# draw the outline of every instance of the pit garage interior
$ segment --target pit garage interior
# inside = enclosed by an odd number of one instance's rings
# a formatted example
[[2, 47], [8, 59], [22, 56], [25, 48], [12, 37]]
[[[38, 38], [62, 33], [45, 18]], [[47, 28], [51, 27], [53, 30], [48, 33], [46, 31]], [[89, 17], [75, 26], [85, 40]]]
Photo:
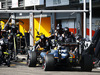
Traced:
[[[99, 24], [99, 11], [96, 10], [99, 10], [100, 8], [99, 6], [100, 4], [99, 0], [93, 0], [93, 11], [92, 15], [93, 15], [92, 21], [94, 25], [92, 25], [92, 34], [89, 34], [91, 29], [89, 27], [89, 13], [87, 13], [86, 26], [88, 27], [84, 28], [83, 16], [84, 18], [83, 13], [76, 13], [78, 12], [74, 13], [73, 12], [69, 13], [52, 13], [52, 12], [48, 14], [42, 15], [42, 19], [48, 17], [50, 17], [50, 21], [49, 19], [50, 23], [49, 21], [48, 26], [52, 26], [50, 27], [52, 31], [53, 30], [54, 30], [56, 26], [59, 23], [63, 24], [62, 25], [62, 27], [69, 27], [71, 32], [72, 32], [77, 35], [77, 34], [81, 35], [85, 38], [89, 38], [89, 35], [92, 35], [93, 36]], [[60, 5], [59, 2], [61, 1], [56, 0], [58, 1], [54, 1], [54, 6], [53, 4], [53, 0], [51, 0], [49, 3], [49, 0], [41, 0], [41, 4], [40, 2], [39, 4], [35, 6], [35, 4], [32, 8], [32, 9], [43, 10], [47, 9], [48, 10], [54, 9], [59, 10], [74, 10], [89, 9], [89, 0], [86, 0], [86, 5], [84, 5], [88, 7], [84, 8], [82, 4], [85, 2], [82, 0], [70, 0], [69, 2], [69, 0], [66, 2], [62, 1]], [[24, 1], [22, 0], [18, 0], [14, 1], [12, 0], [8, 0], [8, 7], [6, 7], [6, 3], [4, 2], [7, 0], [3, 0], [5, 1], [0, 0], [1, 2], [1, 6], [0, 8], [1, 10], [6, 9], [14, 9], [12, 10], [16, 9], [14, 10], [18, 9], [16, 10], [21, 9], [31, 9], [30, 5], [27, 4], [31, 4], [26, 0], [25, 0], [25, 6], [22, 4]], [[23, 20], [25, 22], [23, 26], [19, 26], [21, 27], [19, 28], [23, 34], [24, 31], [23, 28], [25, 28], [25, 32], [28, 32], [29, 30], [29, 26], [30, 22], [29, 21], [29, 15], [28, 13], [26, 14], [18, 12], [20, 13], [16, 14], [16, 18]], [[0, 18], [9, 19], [10, 15], [6, 13], [4, 14], [0, 14]], [[37, 17], [37, 14], [34, 14], [34, 21], [36, 21], [35, 18], [38, 20], [37, 18], [41, 19], [40, 18], [40, 13]], [[35, 35], [36, 31], [34, 29], [34, 36], [37, 36]], [[48, 35], [49, 37], [50, 33], [46, 33], [47, 37]], [[49, 32], [50, 29], [48, 29], [47, 32]], [[10, 6], [11, 4], [12, 2], [12, 7]], [[20, 4], [16, 4], [16, 2], [18, 3]], [[35, 24], [34, 27], [36, 27]], [[78, 30], [81, 29], [81, 31]], [[85, 35], [86, 32], [86, 37]], [[18, 7], [19, 5], [19, 9]], [[52, 29], [53, 27], [54, 29]], [[95, 13], [96, 12], [96, 15]], [[41, 30], [41, 27], [40, 28]]]
[[[30, 27], [30, 23], [34, 24], [33, 25], [33, 34], [32, 32], [34, 40], [36, 40], [35, 35], [36, 37], [36, 32], [38, 31], [42, 32], [41, 31], [42, 28], [46, 36], [50, 36], [50, 30], [51, 30], [53, 34], [55, 29], [56, 29], [56, 25], [59, 24], [61, 24], [63, 28], [65, 27], [69, 27], [69, 30], [75, 34], [76, 35], [81, 35], [85, 38], [86, 38], [90, 39], [91, 35], [94, 35], [95, 31], [93, 27], [95, 27], [94, 25], [91, 30], [91, 28], [90, 29], [89, 22], [89, 16], [87, 12], [87, 16], [86, 13], [84, 13], [86, 16], [84, 17], [84, 16], [83, 13], [73, 12], [61, 13], [63, 12], [59, 13], [55, 13], [57, 12], [53, 13], [51, 12], [47, 14], [48, 13], [33, 14], [33, 16], [32, 14], [33, 18], [32, 22], [29, 21], [30, 17], [29, 15], [31, 14], [27, 13], [22, 13], [20, 12], [13, 15], [17, 18], [15, 19], [19, 19], [23, 21], [24, 23], [25, 24], [21, 26], [20, 24], [19, 29], [23, 34], [24, 36], [24, 32], [26, 33], [31, 30]], [[54, 6], [53, 7], [52, 2], [51, 0], [48, 4], [48, 0], [46, 0], [45, 3], [47, 8], [46, 8], [42, 6], [38, 7], [40, 6], [34, 6], [34, 9], [38, 8], [36, 9], [40, 10], [39, 9], [45, 10], [45, 9], [49, 10], [53, 9], [52, 10], [54, 9], [59, 10], [78, 10], [85, 9], [83, 10], [89, 9], [89, 5], [87, 4], [88, 3], [84, 4], [84, 0], [82, 4], [79, 5], [81, 6], [80, 8], [78, 4], [78, 7], [77, 4], [75, 8], [73, 4], [71, 7], [67, 6], [63, 6], [59, 5]], [[4, 14], [1, 13], [0, 16], [1, 19], [5, 18], [8, 19], [9, 19], [9, 18], [11, 14], [6, 13]], [[11, 9], [14, 9], [12, 10], [16, 9], [16, 7]], [[77, 0], [76, 2], [76, 3], [80, 1]], [[58, 8], [57, 6], [62, 6]], [[93, 30], [92, 33], [90, 33], [91, 31], [92, 30]], [[64, 4], [68, 4], [67, 2]], [[95, 8], [92, 10], [96, 10]], [[84, 21], [86, 20], [86, 24]], [[20, 9], [22, 8], [17, 8]], [[47, 28], [45, 27], [48, 26]], [[43, 2], [42, 0], [41, 2]], [[87, 19], [83, 19], [85, 18]], [[39, 26], [40, 24], [40, 28]], [[85, 5], [82, 5], [83, 4]], [[27, 7], [26, 8], [27, 10]]]

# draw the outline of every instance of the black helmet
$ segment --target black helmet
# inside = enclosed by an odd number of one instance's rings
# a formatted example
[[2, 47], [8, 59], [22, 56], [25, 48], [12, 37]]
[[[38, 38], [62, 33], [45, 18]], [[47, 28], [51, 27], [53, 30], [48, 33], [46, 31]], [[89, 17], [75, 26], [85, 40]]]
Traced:
[[56, 29], [59, 30], [60, 29], [60, 25], [58, 23]]
[[67, 27], [65, 27], [64, 30], [65, 32], [69, 32], [69, 28]]
[[57, 24], [57, 27], [61, 26], [59, 25], [61, 24]]
[[82, 39], [82, 37], [83, 36], [79, 35], [77, 36], [77, 40]]
[[41, 35], [40, 38], [43, 39], [45, 38], [45, 35]]

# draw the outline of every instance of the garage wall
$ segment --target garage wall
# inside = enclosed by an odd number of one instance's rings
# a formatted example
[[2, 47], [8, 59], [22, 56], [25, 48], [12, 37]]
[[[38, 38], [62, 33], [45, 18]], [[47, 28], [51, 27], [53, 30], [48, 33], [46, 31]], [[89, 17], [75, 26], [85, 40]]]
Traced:
[[[100, 25], [100, 18], [93, 18], [92, 21], [92, 37], [94, 35], [96, 30], [97, 30]], [[89, 31], [89, 19], [87, 17], [87, 29], [86, 34], [87, 32], [87, 38], [89, 38], [89, 34], [90, 36]]]
[[57, 13], [56, 15], [56, 19], [67, 19], [76, 18], [76, 14], [74, 13]]
[[0, 23], [3, 30], [4, 28], [5, 23], [2, 21], [0, 21]]
[[8, 13], [0, 13], [0, 18], [3, 19], [8, 19], [10, 17]]
[[75, 21], [74, 20], [76, 19], [71, 19], [69, 20], [63, 20], [61, 21], [62, 27], [63, 28], [68, 27], [70, 32], [73, 32], [75, 35], [76, 33]]
[[24, 25], [19, 25], [19, 30], [24, 36], [24, 28], [26, 33], [27, 32], [29, 31], [29, 19], [19, 19], [22, 20], [24, 23]]
[[[41, 33], [45, 34], [46, 37], [50, 36], [50, 33], [49, 32], [51, 28], [51, 22], [50, 17], [43, 17], [45, 18], [41, 18], [40, 30], [40, 34]], [[35, 31], [39, 29], [39, 24], [40, 18], [35, 18], [34, 21], [34, 39], [37, 40], [39, 40], [35, 37], [37, 36], [37, 31]]]

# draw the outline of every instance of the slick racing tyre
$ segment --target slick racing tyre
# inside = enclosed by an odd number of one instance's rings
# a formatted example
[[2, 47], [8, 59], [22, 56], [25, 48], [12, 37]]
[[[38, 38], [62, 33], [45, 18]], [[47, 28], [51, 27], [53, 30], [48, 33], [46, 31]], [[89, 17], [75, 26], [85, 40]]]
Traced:
[[46, 56], [43, 63], [43, 70], [46, 71], [54, 70], [55, 61], [53, 55], [48, 54], [47, 56], [46, 54]]
[[93, 60], [91, 55], [85, 54], [83, 55], [82, 56], [81, 67], [82, 71], [92, 71], [93, 64]]
[[27, 57], [27, 63], [29, 67], [35, 67], [37, 62], [37, 56], [35, 51], [33, 51], [29, 53]]

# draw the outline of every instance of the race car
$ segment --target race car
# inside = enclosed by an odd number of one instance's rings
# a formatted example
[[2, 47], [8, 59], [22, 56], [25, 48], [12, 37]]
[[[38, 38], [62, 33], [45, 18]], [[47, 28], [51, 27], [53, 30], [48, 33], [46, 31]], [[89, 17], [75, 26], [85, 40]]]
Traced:
[[84, 50], [82, 50], [82, 48], [83, 44], [79, 43], [61, 43], [60, 47], [59, 45], [58, 48], [55, 50], [51, 50], [51, 52], [46, 55], [44, 59], [43, 66], [43, 70], [48, 71], [49, 70], [53, 70], [58, 66], [72, 67], [76, 66], [74, 67], [78, 66], [81, 66], [81, 69], [85, 71], [91, 71], [92, 69], [93, 63], [92, 56], [84, 52]]

